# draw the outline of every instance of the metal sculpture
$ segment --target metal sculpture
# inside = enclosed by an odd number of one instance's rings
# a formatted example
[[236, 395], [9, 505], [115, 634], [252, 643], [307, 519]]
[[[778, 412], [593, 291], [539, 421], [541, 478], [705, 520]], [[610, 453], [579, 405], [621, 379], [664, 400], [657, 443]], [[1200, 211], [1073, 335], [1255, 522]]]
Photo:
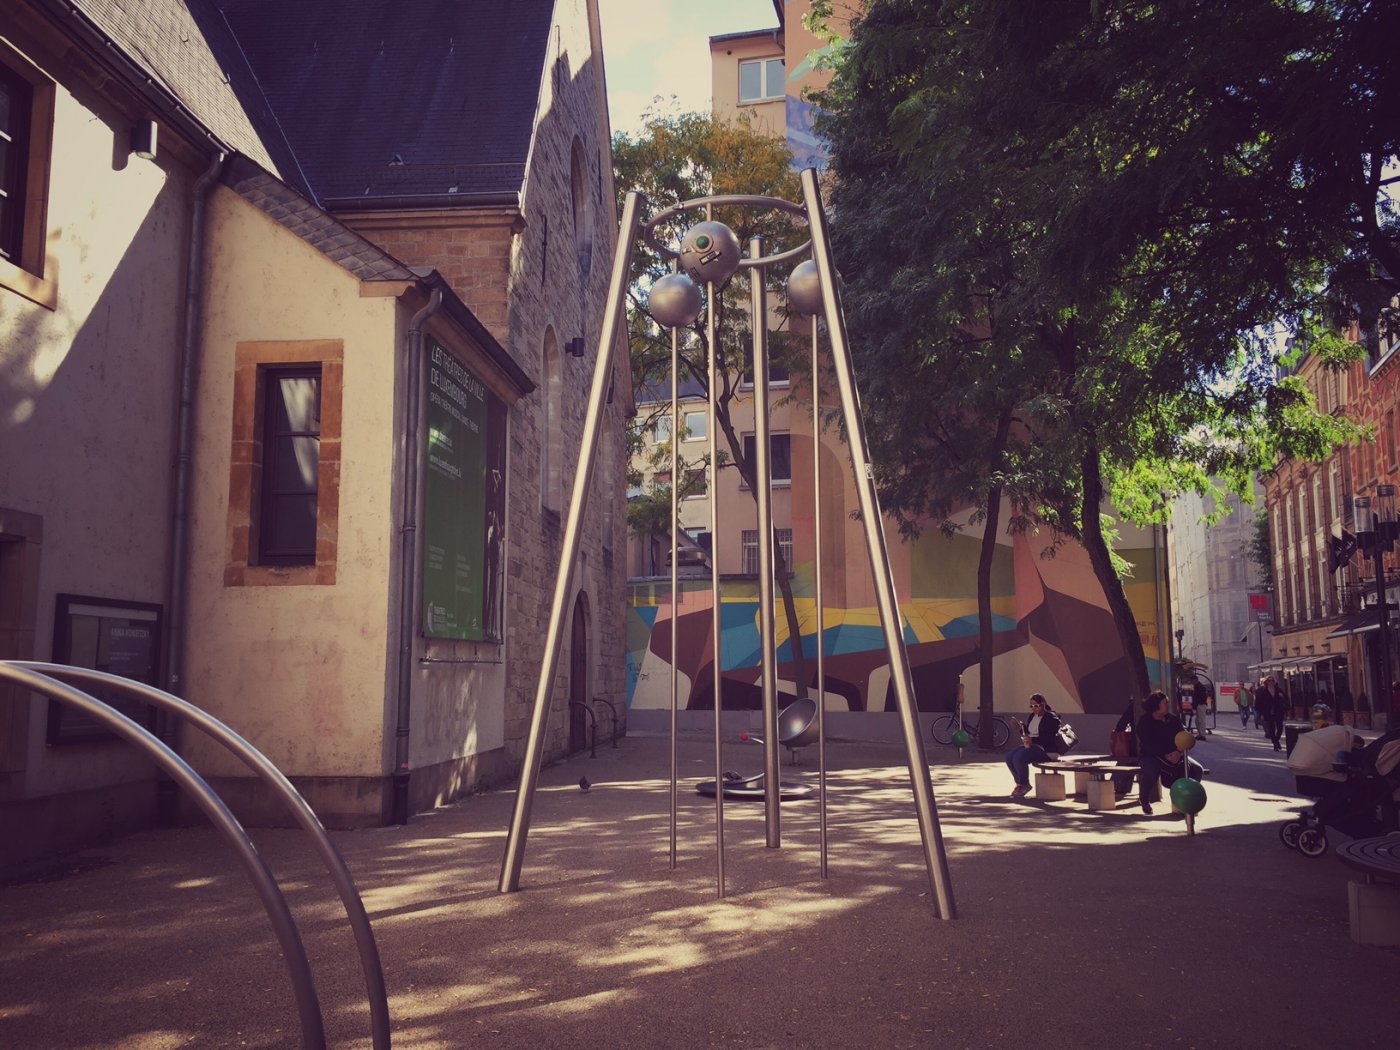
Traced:
[[[832, 260], [826, 219], [814, 169], [802, 171], [803, 205], [764, 196], [718, 195], [682, 202], [659, 213], [641, 227], [648, 244], [683, 270], [659, 279], [651, 290], [653, 316], [672, 330], [672, 511], [671, 866], [676, 863], [676, 636], [678, 585], [675, 552], [678, 542], [675, 441], [680, 425], [677, 393], [678, 331], [699, 317], [699, 286], [704, 284], [709, 355], [709, 462], [717, 463], [715, 414], [717, 389], [716, 304], [718, 291], [742, 269], [751, 269], [756, 490], [759, 519], [760, 622], [765, 760], [765, 822], [769, 847], [780, 845], [776, 664], [773, 615], [773, 531], [771, 523], [765, 268], [810, 254], [792, 273], [787, 290], [794, 306], [812, 319], [813, 459], [817, 465], [820, 430], [818, 314], [825, 321], [877, 601], [904, 738], [916, 811], [935, 910], [945, 920], [956, 914], [927, 762], [919, 729], [911, 674], [848, 347], [838, 279]], [[578, 469], [567, 514], [562, 551], [522, 773], [508, 834], [499, 887], [502, 893], [518, 890], [533, 797], [543, 757], [544, 728], [563, 642], [563, 627], [579, 551], [581, 521], [594, 466], [616, 334], [622, 324], [625, 287], [639, 226], [640, 193], [627, 193], [596, 357]], [[745, 257], [732, 230], [713, 218], [718, 205], [781, 210], [806, 219], [812, 240], [796, 248], [765, 257], [761, 240], [753, 240]], [[815, 470], [816, 569], [819, 790], [822, 876], [827, 874], [824, 687], [821, 555], [821, 470]], [[721, 607], [717, 566], [711, 565], [711, 611], [716, 783], [724, 783], [721, 731], [722, 692]], [[702, 209], [705, 217], [686, 231], [678, 249], [658, 241], [657, 230], [685, 213]], [[716, 791], [717, 893], [724, 897], [724, 791]], [[711, 485], [711, 536], [718, 536], [718, 491]]]

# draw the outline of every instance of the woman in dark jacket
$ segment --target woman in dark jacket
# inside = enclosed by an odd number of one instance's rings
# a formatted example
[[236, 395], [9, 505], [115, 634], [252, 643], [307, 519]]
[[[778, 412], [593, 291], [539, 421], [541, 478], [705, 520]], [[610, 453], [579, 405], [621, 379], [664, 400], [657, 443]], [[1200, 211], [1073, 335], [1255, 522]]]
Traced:
[[1183, 731], [1182, 723], [1171, 713], [1166, 696], [1161, 690], [1154, 690], [1145, 699], [1145, 715], [1138, 721], [1135, 733], [1139, 753], [1140, 771], [1139, 795], [1143, 812], [1151, 816], [1152, 808], [1149, 800], [1153, 793], [1152, 785], [1160, 781], [1163, 786], [1168, 787], [1185, 774], [1185, 754], [1177, 747], [1176, 736]]
[[1061, 725], [1061, 719], [1050, 707], [1042, 694], [1037, 693], [1030, 696], [1030, 717], [1022, 736], [1022, 746], [1012, 750], [1005, 760], [1016, 782], [1011, 797], [1020, 798], [1030, 793], [1029, 768], [1033, 763], [1045, 760], [1052, 753], [1057, 751], [1057, 734]]

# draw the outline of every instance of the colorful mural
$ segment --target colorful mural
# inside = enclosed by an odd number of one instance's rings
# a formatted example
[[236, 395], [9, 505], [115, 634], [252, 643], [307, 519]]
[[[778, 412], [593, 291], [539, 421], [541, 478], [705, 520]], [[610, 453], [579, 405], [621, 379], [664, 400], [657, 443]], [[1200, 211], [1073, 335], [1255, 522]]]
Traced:
[[[1019, 710], [1029, 692], [1043, 692], [1060, 710], [1118, 714], [1132, 692], [1131, 677], [1104, 597], [1082, 548], [1066, 544], [1047, 558], [1045, 536], [1010, 536], [999, 546], [992, 574], [994, 649], [993, 672], [998, 710]], [[903, 626], [920, 711], [950, 710], [961, 675], [969, 698], [978, 696], [976, 569], [981, 537], [966, 533], [947, 537], [934, 532], [904, 546], [894, 562]], [[875, 605], [848, 607], [828, 599], [822, 644], [829, 709], [860, 711], [895, 710], [879, 617]], [[635, 709], [670, 708], [671, 605], [669, 580], [633, 580], [630, 585], [628, 644], [628, 704]], [[753, 579], [722, 579], [721, 646], [724, 709], [744, 710], [761, 707], [758, 589]], [[706, 578], [681, 581], [676, 662], [680, 683], [679, 704], [686, 709], [713, 709], [713, 648], [710, 583]], [[1158, 678], [1156, 557], [1149, 545], [1116, 551], [1133, 566], [1127, 592], [1149, 660], [1149, 677]], [[795, 565], [794, 592], [809, 689], [815, 685], [816, 618], [811, 560]], [[794, 688], [793, 644], [779, 598], [775, 614], [779, 688], [790, 694]]]

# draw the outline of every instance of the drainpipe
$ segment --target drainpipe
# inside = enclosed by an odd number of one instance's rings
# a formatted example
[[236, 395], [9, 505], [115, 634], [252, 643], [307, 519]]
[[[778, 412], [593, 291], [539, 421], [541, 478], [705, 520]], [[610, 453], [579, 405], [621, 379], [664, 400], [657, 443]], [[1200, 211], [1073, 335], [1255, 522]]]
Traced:
[[[183, 697], [189, 564], [190, 477], [192, 465], [194, 403], [201, 359], [200, 316], [208, 193], [224, 165], [226, 154], [219, 151], [192, 188], [191, 223], [186, 266], [177, 432], [175, 448], [167, 614], [167, 637], [169, 641], [166, 686], [168, 692]], [[157, 815], [160, 826], [173, 826], [176, 817], [177, 797], [175, 781], [163, 776], [158, 782]], [[162, 739], [174, 750], [179, 751], [181, 721], [164, 715]]]
[[419, 482], [420, 440], [420, 406], [423, 375], [423, 324], [440, 307], [443, 297], [441, 287], [434, 287], [427, 304], [412, 317], [407, 335], [408, 401], [405, 420], [403, 501], [400, 549], [401, 560], [400, 585], [399, 649], [397, 671], [398, 696], [393, 775], [392, 823], [406, 825], [409, 819], [410, 739], [411, 695], [416, 614], [418, 602], [417, 543], [416, 531], [421, 497]]

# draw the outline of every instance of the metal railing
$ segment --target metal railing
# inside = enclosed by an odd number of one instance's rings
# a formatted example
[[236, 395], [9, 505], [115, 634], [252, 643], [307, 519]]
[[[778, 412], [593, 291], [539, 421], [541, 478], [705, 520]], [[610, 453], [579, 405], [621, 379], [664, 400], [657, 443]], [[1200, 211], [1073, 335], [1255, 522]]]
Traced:
[[[390, 1021], [382, 967], [367, 913], [344, 860], [308, 804], [275, 765], [228, 726], [188, 702], [149, 685], [96, 670], [65, 665], [23, 661], [0, 661], [0, 680], [7, 680], [86, 714], [149, 757], [186, 792], [233, 848], [263, 903], [289, 969], [301, 1025], [303, 1047], [320, 1050], [326, 1045], [319, 1000], [301, 937], [277, 881], [238, 820], [203, 778], [159, 738], [130, 718], [71, 683], [98, 686], [144, 702], [197, 727], [236, 756], [266, 784], [311, 839], [343, 903], [356, 942], [370, 1007], [374, 1050], [390, 1048]], [[16, 692], [15, 698], [27, 703], [27, 694]]]

